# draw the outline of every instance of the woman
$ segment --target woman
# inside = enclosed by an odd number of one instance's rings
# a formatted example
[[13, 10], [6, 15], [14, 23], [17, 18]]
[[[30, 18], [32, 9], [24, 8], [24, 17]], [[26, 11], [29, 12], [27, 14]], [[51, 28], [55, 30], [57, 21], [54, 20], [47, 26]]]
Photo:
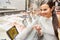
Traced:
[[38, 17], [39, 21], [38, 19], [38, 24], [39, 24], [42, 31], [42, 35], [44, 35], [40, 38], [39, 34], [40, 36], [41, 32], [39, 32], [39, 28], [37, 26], [36, 29], [39, 35], [38, 36], [39, 38], [37, 39], [42, 40], [58, 40], [58, 35], [57, 31], [58, 23], [57, 18], [55, 13], [53, 13], [53, 7], [54, 5], [53, 0], [43, 0], [41, 3], [39, 9], [40, 7], [39, 19]]
[[[53, 25], [52, 24], [52, 20], [53, 22], [53, 24], [55, 24], [54, 22], [56, 22], [58, 21], [54, 20], [55, 19], [57, 18], [55, 13], [55, 15], [53, 15], [52, 11], [53, 13], [53, 5], [54, 7], [52, 0], [43, 0], [41, 3], [39, 9], [40, 7], [40, 11], [38, 12], [40, 12], [38, 16], [35, 18], [33, 16], [31, 17], [35, 20], [33, 21], [32, 19], [32, 24], [28, 24], [30, 25], [26, 24], [29, 25], [24, 29], [25, 30], [21, 32], [19, 36], [18, 36], [15, 38], [21, 40], [57, 40], [58, 36], [57, 35], [57, 29], [55, 28], [58, 26], [57, 23], [56, 23], [56, 25], [57, 26]], [[36, 28], [38, 35], [38, 39], [37, 38], [37, 36], [34, 34], [37, 32], [34, 31]], [[34, 25], [34, 27], [30, 27], [33, 26]], [[36, 23], [35, 21], [36, 18]], [[41, 31], [42, 29], [42, 33]], [[55, 17], [54, 18], [54, 16], [55, 16]], [[28, 22], [29, 22], [29, 21], [28, 20]], [[35, 25], [36, 24], [38, 25]], [[32, 28], [33, 28], [33, 29], [32, 30]], [[55, 32], [55, 33], [54, 34], [54, 32]]]

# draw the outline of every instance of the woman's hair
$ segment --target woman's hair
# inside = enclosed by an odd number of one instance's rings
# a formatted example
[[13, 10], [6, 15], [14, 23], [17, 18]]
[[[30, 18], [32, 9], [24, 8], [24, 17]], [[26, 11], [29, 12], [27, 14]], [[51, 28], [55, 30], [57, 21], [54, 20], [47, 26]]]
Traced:
[[[52, 22], [55, 34], [58, 40], [59, 40], [58, 34], [58, 30], [57, 30], [59, 26], [58, 23], [58, 19], [56, 14], [55, 7], [54, 9], [52, 15]], [[55, 3], [57, 0], [54, 2], [54, 7], [55, 5]]]
[[57, 16], [55, 10], [53, 14], [52, 12], [52, 22], [55, 34], [58, 40], [59, 40], [58, 35], [58, 30], [57, 32], [58, 26], [58, 21]]
[[48, 4], [51, 9], [54, 5], [53, 0], [43, 0], [41, 1], [39, 6], [43, 5], [44, 4]]

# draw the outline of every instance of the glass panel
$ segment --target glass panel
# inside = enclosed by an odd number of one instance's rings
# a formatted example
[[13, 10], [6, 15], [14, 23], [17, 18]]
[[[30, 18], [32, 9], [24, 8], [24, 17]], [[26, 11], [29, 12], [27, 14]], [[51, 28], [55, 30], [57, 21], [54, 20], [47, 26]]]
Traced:
[[26, 4], [25, 9], [28, 11], [32, 11], [38, 8], [40, 3], [42, 0], [32, 0], [34, 1], [30, 0], [26, 0]]

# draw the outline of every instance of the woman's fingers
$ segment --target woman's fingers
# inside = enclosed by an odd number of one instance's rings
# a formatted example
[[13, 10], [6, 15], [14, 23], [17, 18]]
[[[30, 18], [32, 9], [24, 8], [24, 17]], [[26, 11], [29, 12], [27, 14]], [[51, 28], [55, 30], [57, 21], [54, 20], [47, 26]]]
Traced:
[[37, 30], [38, 33], [41, 29], [39, 25], [36, 25], [32, 27]]

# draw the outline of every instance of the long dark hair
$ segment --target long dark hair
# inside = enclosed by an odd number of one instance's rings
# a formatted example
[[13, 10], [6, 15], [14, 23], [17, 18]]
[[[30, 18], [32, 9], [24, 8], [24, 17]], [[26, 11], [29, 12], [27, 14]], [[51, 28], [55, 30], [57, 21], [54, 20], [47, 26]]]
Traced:
[[[56, 13], [55, 8], [54, 9], [52, 15], [52, 22], [55, 34], [58, 40], [59, 40], [58, 34], [58, 30], [57, 30], [59, 26], [58, 23], [59, 23], [58, 20]], [[54, 1], [54, 5], [55, 7], [55, 2]]]
[[[58, 22], [59, 24], [58, 20], [55, 9], [55, 7], [54, 8], [54, 9], [52, 13], [52, 22], [55, 34], [58, 40], [59, 40], [58, 33], [58, 26], [59, 28]], [[54, 6], [55, 6], [55, 2], [54, 1]]]
[[58, 30], [57, 32], [58, 26], [58, 21], [57, 16], [55, 10], [52, 14], [52, 22], [55, 34], [58, 40], [59, 40], [58, 35]]

